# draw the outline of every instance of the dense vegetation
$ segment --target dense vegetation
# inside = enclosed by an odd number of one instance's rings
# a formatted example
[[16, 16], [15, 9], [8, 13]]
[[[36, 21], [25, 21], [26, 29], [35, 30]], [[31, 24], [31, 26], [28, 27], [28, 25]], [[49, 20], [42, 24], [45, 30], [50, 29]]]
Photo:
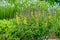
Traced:
[[[38, 0], [39, 1], [35, 0], [36, 1], [32, 0], [34, 1], [30, 0], [11, 0], [13, 1], [9, 0], [5, 0], [5, 1], [0, 0], [0, 40], [43, 40], [45, 38], [47, 40], [46, 37], [46, 35], [48, 39], [49, 38], [53, 35], [57, 37], [55, 38], [60, 38], [60, 7], [58, 3], [60, 1], [56, 0], [48, 0], [44, 1]], [[54, 3], [57, 2], [56, 4], [51, 3], [54, 2]]]

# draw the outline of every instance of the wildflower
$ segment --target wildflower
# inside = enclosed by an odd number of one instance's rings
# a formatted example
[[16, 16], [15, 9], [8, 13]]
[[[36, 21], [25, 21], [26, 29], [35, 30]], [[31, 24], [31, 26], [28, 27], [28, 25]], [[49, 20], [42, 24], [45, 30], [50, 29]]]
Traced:
[[50, 20], [51, 16], [51, 15], [49, 15], [48, 17]]
[[19, 19], [18, 15], [16, 15], [16, 19], [17, 23], [19, 23]]
[[24, 24], [27, 24], [27, 20], [28, 19], [24, 18]]

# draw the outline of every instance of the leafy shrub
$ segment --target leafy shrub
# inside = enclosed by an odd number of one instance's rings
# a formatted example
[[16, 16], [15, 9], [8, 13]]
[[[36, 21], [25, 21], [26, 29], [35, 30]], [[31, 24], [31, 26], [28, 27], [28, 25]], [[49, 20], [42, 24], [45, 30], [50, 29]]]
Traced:
[[[48, 13], [47, 16], [44, 16], [44, 13], [43, 15], [39, 13], [36, 15], [37, 14], [33, 15], [33, 14], [30, 16], [22, 16], [24, 15], [17, 16], [16, 14], [16, 18], [8, 20], [3, 19], [5, 20], [0, 20], [0, 40], [4, 39], [5, 38], [7, 40], [43, 40], [44, 35], [45, 36], [48, 36], [48, 38], [51, 32], [52, 32], [56, 34], [56, 35], [60, 35], [59, 32], [59, 27], [55, 25], [57, 25], [59, 24], [59, 22], [56, 22], [56, 15], [53, 14], [52, 16], [52, 13]], [[57, 10], [56, 9], [56, 11], [57, 11]], [[8, 23], [8, 24], [7, 25], [7, 23]], [[58, 23], [58, 24], [57, 24], [57, 23]]]
[[56, 8], [56, 13], [57, 11], [56, 18], [56, 24], [54, 28], [54, 32], [57, 37], [60, 38], [60, 12], [59, 8], [60, 7]]
[[[37, 20], [39, 19], [36, 19], [36, 16], [32, 16], [31, 19], [31, 21], [30, 18], [24, 17], [25, 16], [21, 17], [22, 18], [18, 19], [20, 17], [16, 17], [18, 18], [11, 20], [13, 19], [9, 20], [0, 20], [0, 36], [1, 34], [0, 38], [1, 36], [0, 40], [2, 40], [4, 38], [7, 40], [28, 40], [26, 39], [31, 40], [35, 40], [33, 39], [38, 40], [42, 40], [44, 35], [45, 37], [47, 34], [48, 32], [49, 34], [49, 29], [46, 28], [48, 27], [44, 27], [44, 25], [41, 19]], [[30, 20], [29, 22], [28, 19]], [[7, 23], [8, 23], [8, 24], [7, 25]], [[46, 29], [46, 30], [45, 31], [45, 29]]]
[[[19, 5], [19, 2], [17, 2], [17, 4], [15, 2], [14, 5], [15, 5], [15, 7], [6, 6], [4, 7], [4, 6], [3, 7], [1, 6], [0, 7], [2, 7], [2, 8], [0, 8], [1, 9], [1, 17], [4, 18], [6, 16], [6, 18], [8, 17], [9, 18], [10, 16], [9, 14], [11, 13], [12, 14], [11, 16], [14, 15], [15, 12], [19, 10], [20, 11], [21, 10], [21, 7], [23, 8], [22, 11], [24, 11], [25, 12], [25, 10], [27, 10], [28, 7], [30, 12], [31, 11], [32, 12], [31, 15], [26, 15], [26, 16], [22, 15], [21, 14], [18, 16], [18, 15], [16, 15], [16, 18], [10, 19], [9, 20], [4, 19], [4, 20], [0, 20], [0, 40], [4, 40], [5, 39], [5, 40], [43, 40], [44, 37], [44, 35], [45, 37], [48, 36], [49, 38], [50, 34], [52, 32], [52, 33], [55, 33], [55, 35], [57, 35], [58, 37], [60, 37], [60, 10], [59, 10], [59, 7], [54, 8], [53, 10], [51, 9], [51, 10], [49, 10], [49, 12], [47, 12], [50, 5], [49, 5], [50, 4], [44, 1], [42, 1], [40, 2], [40, 1], [36, 1], [37, 3], [33, 2], [24, 1], [24, 2], [23, 1], [21, 5]], [[2, 13], [7, 13], [7, 14], [5, 14], [5, 16]], [[29, 4], [26, 3], [30, 3], [30, 6], [26, 6], [29, 5]], [[39, 11], [34, 10], [36, 9], [39, 10]], [[40, 9], [42, 10], [42, 12], [40, 12]], [[36, 11], [36, 14], [33, 13]], [[19, 6], [20, 6], [20, 10], [19, 10]], [[12, 2], [11, 5], [12, 5]], [[21, 6], [21, 5], [23, 5]], [[30, 8], [30, 7], [32, 7]], [[38, 7], [36, 8], [36, 7]], [[7, 8], [5, 9], [5, 8]], [[8, 8], [10, 8], [8, 9]], [[18, 5], [17, 4], [18, 4]], [[37, 5], [38, 4], [38, 5]], [[36, 6], [37, 5], [37, 6]], [[47, 5], [47, 6], [46, 6]], [[46, 8], [45, 7], [46, 7]], [[18, 8], [18, 9], [17, 9]], [[4, 9], [4, 10], [3, 9]], [[15, 9], [16, 9], [16, 10]], [[43, 9], [43, 10], [42, 10]], [[2, 10], [3, 10], [3, 11]], [[8, 12], [7, 12], [8, 11]], [[29, 13], [29, 12], [28, 12]], [[13, 14], [12, 13], [13, 13]], [[3, 16], [2, 16], [3, 15]]]
[[[0, 37], [1, 40], [4, 38], [7, 40], [28, 40], [26, 39], [31, 40], [42, 40], [43, 38], [43, 36], [49, 36], [50, 32], [50, 30], [53, 28], [51, 27], [53, 24], [55, 19], [50, 15], [49, 15], [47, 19], [47, 16], [44, 17], [43, 15], [39, 14], [36, 15], [32, 15], [28, 17], [29, 16], [22, 16], [22, 14], [19, 18], [19, 16], [16, 16], [16, 19], [4, 20], [0, 20], [0, 33], [1, 37], [0, 35], [1, 39]], [[43, 17], [45, 18], [43, 19], [42, 20]], [[48, 21], [45, 20], [49, 19], [48, 20]], [[51, 21], [51, 19], [52, 19], [52, 20]], [[8, 23], [8, 24], [7, 25], [7, 23]]]
[[[11, 1], [10, 0], [7, 1], [3, 1], [2, 3], [5, 3], [5, 4], [2, 4], [2, 6], [0, 6], [1, 12], [0, 14], [1, 14], [1, 19], [3, 19], [5, 17], [5, 18], [10, 18], [10, 17], [13, 18], [14, 17], [13, 15], [17, 12], [24, 13], [26, 14], [27, 12], [29, 13], [32, 12], [32, 11], [35, 12], [36, 10], [39, 10], [39, 11], [42, 10], [42, 11], [47, 11], [48, 7], [51, 5], [48, 2], [45, 2], [45, 1], [38, 1], [36, 0], [36, 1], [30, 1], [30, 0], [27, 0], [25, 1], [25, 0], [22, 1], [16, 0], [14, 1], [14, 0]], [[6, 2], [8, 2], [7, 4]], [[45, 5], [47, 5], [45, 6]], [[27, 10], [29, 10], [27, 11]], [[37, 5], [37, 6], [36, 6]], [[46, 8], [45, 7], [46, 7]], [[8, 11], [8, 12], [7, 12]]]

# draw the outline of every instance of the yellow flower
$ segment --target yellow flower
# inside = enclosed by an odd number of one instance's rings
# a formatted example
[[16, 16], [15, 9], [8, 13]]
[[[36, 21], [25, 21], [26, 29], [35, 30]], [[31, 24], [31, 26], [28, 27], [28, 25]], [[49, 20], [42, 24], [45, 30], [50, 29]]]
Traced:
[[24, 24], [27, 24], [27, 20], [28, 19], [24, 18]]
[[19, 19], [18, 15], [16, 15], [16, 19], [17, 23], [19, 23]]
[[50, 15], [48, 16], [49, 20], [52, 16]]

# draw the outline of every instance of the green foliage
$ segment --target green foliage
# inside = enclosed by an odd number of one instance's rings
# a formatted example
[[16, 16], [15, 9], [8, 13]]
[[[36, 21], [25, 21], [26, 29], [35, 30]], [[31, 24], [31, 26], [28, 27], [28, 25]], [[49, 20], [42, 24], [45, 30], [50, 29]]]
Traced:
[[54, 3], [60, 3], [60, 0], [44, 0], [47, 1], [52, 5], [54, 5]]
[[[3, 19], [3, 20], [0, 20], [0, 40], [5, 40], [3, 39], [8, 40], [43, 40], [44, 37], [48, 36], [48, 37], [52, 34], [50, 33], [54, 33], [56, 36], [60, 37], [60, 8], [59, 10], [60, 7], [59, 6], [57, 7], [54, 6], [48, 10], [49, 7], [51, 6], [50, 3], [43, 1], [34, 1], [30, 0], [32, 1], [26, 0], [22, 1], [22, 0], [21, 1], [17, 0], [19, 1], [15, 0], [16, 1], [12, 0], [13, 1], [9, 0], [7, 1], [12, 5], [10, 6], [8, 5], [4, 6], [0, 6], [0, 10], [1, 8], [0, 13], [0, 19], [2, 19]], [[14, 16], [17, 11], [18, 16], [17, 14], [16, 17], [17, 18], [10, 19], [10, 17], [11, 18], [14, 17]], [[24, 13], [27, 12], [28, 14], [29, 15], [24, 16], [26, 15], [21, 15]], [[19, 15], [18, 13], [20, 10], [20, 14], [21, 12], [23, 13]], [[9, 18], [8, 20], [2, 18]], [[29, 13], [29, 11], [30, 12], [30, 16]], [[51, 0], [53, 1], [55, 0]]]
[[60, 10], [59, 9], [60, 7], [59, 7], [57, 8], [56, 9], [56, 13], [57, 11], [56, 18], [57, 16], [56, 21], [57, 19], [56, 24], [54, 28], [54, 31], [57, 37], [60, 38]]
[[[11, 2], [10, 0], [7, 1], [5, 1], [5, 4], [2, 4], [2, 6], [0, 6], [0, 8], [1, 10], [0, 10], [0, 14], [2, 14], [0, 15], [0, 19], [3, 19], [3, 18], [13, 18], [16, 13], [16, 12], [20, 12], [21, 13], [22, 12], [22, 13], [25, 13], [26, 10], [27, 12], [32, 12], [33, 11], [33, 12], [36, 11], [38, 9], [38, 10], [43, 9], [45, 12], [48, 8], [49, 7], [49, 3], [47, 4], [47, 2], [44, 2], [44, 1], [29, 1], [29, 0], [27, 0], [25, 1], [23, 0], [23, 1], [19, 1], [19, 0], [12, 0]], [[6, 2], [8, 2], [7, 4]], [[47, 5], [45, 6], [45, 5]], [[45, 8], [45, 7], [47, 7]], [[3, 2], [4, 3], [4, 2]], [[37, 5], [37, 6], [36, 6]], [[27, 10], [28, 10], [28, 11]]]
[[0, 19], [6, 19], [13, 18], [16, 14], [16, 12], [18, 12], [20, 8], [19, 7], [19, 1], [18, 4], [16, 0], [15, 2], [17, 3], [10, 3], [14, 1], [13, 0], [9, 2], [7, 1], [0, 1], [1, 5], [0, 3]]
[[14, 6], [10, 6], [6, 5], [7, 6], [0, 6], [0, 10], [1, 8], [0, 13], [0, 19], [7, 18], [12, 18], [14, 16], [15, 12], [15, 7]]
[[[56, 36], [57, 34], [59, 38], [60, 34], [60, 31], [59, 33], [60, 29], [60, 26], [58, 25], [59, 23], [60, 22], [56, 21], [56, 15], [54, 14], [51, 13], [53, 12], [50, 12], [46, 15], [48, 16], [44, 16], [41, 14], [40, 13], [36, 15], [37, 14], [33, 15], [33, 14], [30, 16], [22, 16], [24, 15], [16, 16], [16, 18], [14, 19], [7, 20], [3, 19], [5, 20], [0, 20], [0, 40], [2, 40], [4, 38], [7, 40], [43, 40], [44, 35], [45, 36], [48, 36], [48, 38], [51, 32], [53, 32]], [[56, 9], [56, 11], [57, 11], [57, 10]], [[44, 15], [45, 15], [45, 14], [44, 13]], [[58, 18], [58, 17], [57, 16], [57, 18]], [[43, 19], [42, 20], [42, 18], [43, 18]], [[7, 23], [8, 23], [8, 24], [7, 25]]]

